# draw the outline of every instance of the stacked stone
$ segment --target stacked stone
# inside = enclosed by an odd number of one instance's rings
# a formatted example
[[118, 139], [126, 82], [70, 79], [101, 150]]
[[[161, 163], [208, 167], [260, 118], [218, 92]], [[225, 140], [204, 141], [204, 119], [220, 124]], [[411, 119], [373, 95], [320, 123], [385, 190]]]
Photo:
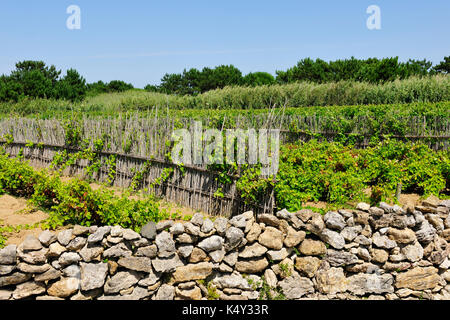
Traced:
[[361, 202], [354, 211], [346, 209], [327, 212], [324, 216], [306, 209], [293, 213], [283, 210], [274, 215], [262, 214], [255, 217], [251, 211], [228, 219], [220, 217], [213, 221], [197, 213], [186, 223], [167, 221], [145, 224], [140, 234], [120, 226], [86, 227], [79, 226], [58, 232], [44, 231], [38, 237], [30, 236], [19, 246], [10, 245], [0, 251], [0, 300], [34, 299], [107, 300], [134, 300], [147, 299], [160, 300], [183, 299], [250, 299], [267, 298], [267, 287], [271, 297], [294, 299], [450, 299], [450, 214], [450, 202], [428, 199], [420, 206], [403, 208], [382, 203], [377, 208]]

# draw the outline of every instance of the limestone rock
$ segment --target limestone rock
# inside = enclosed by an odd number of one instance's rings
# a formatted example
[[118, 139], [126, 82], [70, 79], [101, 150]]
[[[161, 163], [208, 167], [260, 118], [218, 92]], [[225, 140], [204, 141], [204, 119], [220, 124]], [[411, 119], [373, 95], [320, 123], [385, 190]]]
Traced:
[[179, 258], [177, 254], [175, 254], [175, 255], [169, 258], [161, 258], [159, 257], [152, 260], [152, 265], [155, 271], [164, 273], [169, 272], [173, 272], [178, 267], [183, 266], [183, 263]]
[[154, 298], [156, 300], [173, 300], [174, 298], [175, 293], [175, 289], [174, 287], [167, 284], [162, 284]]
[[342, 237], [346, 240], [350, 242], [354, 240], [361, 232], [362, 230], [362, 226], [360, 225], [355, 225], [357, 226], [349, 227], [345, 227], [340, 233]]
[[396, 282], [395, 284], [397, 288], [407, 288], [413, 290], [423, 290], [432, 289], [438, 285], [441, 279], [436, 268], [432, 267], [420, 268], [422, 267], [417, 267], [408, 271], [400, 273], [396, 276]]
[[262, 231], [261, 226], [257, 223], [253, 223], [246, 237], [247, 241], [251, 243], [252, 242], [256, 241], [260, 235]]
[[258, 273], [263, 271], [269, 264], [266, 258], [255, 258], [257, 259], [245, 260], [237, 261], [235, 267], [237, 271], [244, 273]]
[[81, 259], [80, 255], [74, 252], [64, 252], [60, 257], [58, 260], [59, 264], [63, 267], [69, 265], [78, 263]]
[[118, 260], [118, 265], [127, 269], [131, 270], [144, 272], [148, 273], [152, 272], [151, 261], [151, 259], [146, 257], [123, 257]]
[[315, 274], [321, 264], [321, 260], [316, 257], [313, 257], [307, 256], [305, 257], [296, 257], [295, 263], [295, 267], [300, 273], [305, 275], [310, 278], [314, 277]]
[[330, 229], [336, 230], [340, 231], [346, 227], [346, 223], [343, 217], [337, 212], [333, 211], [329, 211], [324, 215], [324, 219], [326, 226]]
[[190, 255], [189, 260], [190, 263], [194, 263], [201, 262], [206, 260], [208, 256], [207, 255], [203, 250], [197, 247], [194, 247]]
[[423, 258], [424, 254], [424, 250], [422, 246], [417, 241], [413, 244], [408, 245], [403, 248], [402, 249], [402, 253], [405, 257], [408, 260], [412, 262], [416, 262], [421, 260]]
[[43, 293], [46, 291], [45, 286], [44, 284], [31, 281], [32, 282], [28, 282], [17, 285], [16, 289], [13, 293], [13, 298], [16, 300], [27, 298], [31, 296], [38, 295]]
[[319, 270], [316, 275], [317, 287], [318, 291], [324, 294], [335, 294], [341, 292], [345, 292], [347, 289], [348, 281], [344, 274], [343, 268], [337, 268], [333, 267], [327, 270]]
[[25, 239], [22, 244], [22, 249], [24, 252], [29, 251], [33, 251], [42, 249], [43, 247], [40, 241], [33, 235], [28, 235]]
[[288, 227], [287, 234], [284, 240], [284, 245], [289, 248], [297, 246], [297, 245], [305, 239], [306, 235], [305, 231], [297, 231], [293, 228], [292, 227]]
[[272, 261], [279, 261], [284, 259], [288, 256], [291, 251], [292, 250], [286, 250], [286, 248], [282, 248], [281, 250], [269, 250], [267, 253], [267, 257]]
[[320, 232], [319, 236], [323, 241], [329, 244], [334, 248], [337, 249], [341, 249], [344, 247], [345, 243], [343, 236], [336, 232], [328, 229], [324, 229]]
[[60, 277], [62, 273], [58, 270], [54, 269], [56, 268], [51, 267], [50, 269], [45, 272], [41, 274], [35, 275], [34, 280], [38, 282], [41, 282], [53, 280], [60, 278]]
[[[225, 234], [226, 242], [228, 249], [230, 250], [234, 248], [240, 244], [244, 238], [244, 233], [241, 229], [234, 227], [230, 227], [226, 232]], [[218, 250], [221, 248], [218, 248], [214, 250]]]
[[218, 217], [214, 222], [214, 226], [218, 235], [223, 236], [225, 235], [226, 230], [228, 222], [228, 219], [222, 217]]
[[239, 257], [244, 258], [252, 258], [259, 257], [265, 254], [268, 250], [267, 248], [263, 246], [258, 243], [254, 243], [253, 245], [249, 246], [246, 247], [243, 251], [239, 253]]
[[2, 249], [0, 249], [0, 264], [2, 265], [6, 265], [15, 264], [16, 262], [17, 250], [17, 246], [15, 245], [9, 245]]
[[100, 260], [102, 254], [104, 250], [102, 246], [95, 245], [93, 246], [87, 245], [84, 247], [79, 252], [79, 254], [82, 258], [84, 262], [90, 262], [96, 260]]
[[16, 273], [2, 277], [0, 277], [0, 288], [6, 286], [19, 284], [27, 281], [31, 278], [31, 274], [26, 274], [18, 272], [14, 272]]
[[279, 282], [279, 287], [282, 289], [286, 299], [292, 300], [301, 298], [301, 297], [314, 292], [314, 288], [313, 284], [311, 280], [307, 278], [299, 276], [298, 274], [294, 273], [294, 274]]
[[212, 264], [208, 262], [199, 262], [201, 263], [194, 264], [178, 267], [172, 276], [173, 283], [184, 282], [195, 280], [199, 280], [206, 279], [212, 272]]
[[78, 291], [79, 287], [79, 279], [75, 278], [62, 278], [62, 279], [54, 283], [53, 283], [48, 287], [47, 292], [50, 296], [53, 296], [61, 298], [66, 298], [74, 294]]
[[65, 229], [67, 230], [63, 230], [58, 233], [57, 238], [58, 241], [61, 245], [66, 246], [72, 239], [73, 233], [72, 235], [73, 230], [71, 229]]
[[222, 249], [223, 243], [224, 241], [222, 237], [215, 235], [212, 236], [207, 238], [201, 241], [198, 245], [198, 247], [207, 252], [212, 251], [218, 250]]
[[394, 278], [389, 274], [377, 275], [379, 274], [357, 274], [348, 278], [348, 291], [356, 295], [364, 295], [370, 293], [378, 294], [389, 293], [393, 293], [394, 291], [393, 282], [394, 284]]
[[354, 264], [358, 262], [358, 260], [357, 256], [349, 252], [343, 251], [339, 251], [331, 249], [327, 251], [325, 259], [331, 266], [336, 267], [344, 266]]
[[156, 228], [156, 224], [152, 221], [150, 221], [142, 227], [140, 232], [141, 236], [142, 236], [150, 240], [154, 240], [156, 236], [157, 229]]
[[155, 243], [158, 249], [158, 256], [163, 257], [168, 257], [174, 254], [176, 250], [175, 246], [175, 242], [173, 240], [171, 236], [167, 231], [162, 231], [164, 232], [159, 233], [156, 237]]
[[127, 289], [131, 287], [137, 283], [141, 279], [138, 273], [134, 271], [122, 271], [117, 273], [112, 277], [108, 280], [106, 282], [104, 286], [104, 292], [107, 294], [112, 294], [120, 292], [122, 290]]
[[324, 255], [327, 251], [327, 249], [324, 243], [320, 241], [316, 240], [309, 239], [305, 239], [301, 244], [299, 248], [300, 252], [305, 255], [308, 256], [317, 256]]
[[382, 236], [377, 232], [373, 235], [372, 240], [374, 245], [380, 248], [388, 249], [389, 250], [394, 248], [398, 245], [397, 244], [395, 241], [391, 240], [386, 236], [384, 235]]
[[85, 245], [87, 241], [86, 238], [80, 237], [76, 237], [75, 239], [71, 240], [67, 247], [68, 250], [77, 251], [83, 248]]
[[127, 246], [123, 243], [119, 243], [119, 244], [108, 249], [103, 252], [103, 257], [106, 258], [115, 258], [128, 257], [132, 255], [132, 253]]
[[416, 236], [414, 232], [410, 229], [402, 229], [402, 230], [394, 228], [389, 228], [388, 233], [388, 235], [390, 239], [395, 241], [396, 243], [407, 244], [414, 242], [416, 240]]

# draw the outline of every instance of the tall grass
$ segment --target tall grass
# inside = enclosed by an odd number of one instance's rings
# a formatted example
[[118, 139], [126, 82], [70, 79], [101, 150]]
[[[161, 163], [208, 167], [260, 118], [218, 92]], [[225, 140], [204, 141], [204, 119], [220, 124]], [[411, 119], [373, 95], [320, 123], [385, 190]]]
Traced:
[[42, 99], [30, 100], [26, 99], [16, 103], [0, 103], [0, 113], [4, 115], [16, 114], [21, 116], [37, 114], [41, 117], [53, 117], [56, 113], [79, 112], [102, 115], [113, 115], [118, 112], [137, 111], [145, 111], [156, 106], [160, 109], [262, 109], [273, 107], [296, 107], [389, 104], [400, 104], [418, 102], [429, 102], [450, 101], [450, 77], [445, 74], [420, 78], [416, 77], [403, 80], [398, 80], [378, 85], [360, 82], [344, 81], [334, 83], [318, 84], [307, 82], [302, 82], [290, 84], [253, 87], [227, 87], [223, 89], [213, 90], [197, 96], [182, 96], [148, 92], [141, 90], [132, 90], [121, 93], [110, 93], [86, 98], [83, 102], [76, 103], [60, 100], [50, 100]]

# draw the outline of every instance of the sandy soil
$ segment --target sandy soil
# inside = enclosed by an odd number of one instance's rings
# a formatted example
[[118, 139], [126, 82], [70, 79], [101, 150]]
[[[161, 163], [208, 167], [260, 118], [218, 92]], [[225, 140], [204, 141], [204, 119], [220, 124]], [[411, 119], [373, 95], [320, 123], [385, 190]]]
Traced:
[[[29, 224], [30, 225], [40, 222], [48, 218], [48, 214], [41, 211], [28, 212], [26, 209], [27, 207], [27, 202], [25, 199], [17, 198], [8, 195], [0, 196], [0, 226], [16, 226]], [[20, 244], [29, 234], [38, 235], [42, 231], [39, 227], [35, 229], [27, 230], [22, 230], [16, 233], [6, 233], [5, 235], [7, 238], [6, 245], [15, 244]]]

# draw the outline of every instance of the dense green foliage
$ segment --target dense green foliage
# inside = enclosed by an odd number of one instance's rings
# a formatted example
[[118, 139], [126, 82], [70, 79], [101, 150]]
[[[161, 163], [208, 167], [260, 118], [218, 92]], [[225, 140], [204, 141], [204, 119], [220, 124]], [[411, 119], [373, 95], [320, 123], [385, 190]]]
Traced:
[[309, 58], [300, 60], [297, 65], [285, 71], [277, 71], [277, 81], [280, 83], [290, 83], [298, 81], [311, 81], [321, 83], [342, 81], [347, 80], [368, 82], [375, 83], [407, 78], [413, 76], [424, 76], [434, 72], [431, 62], [424, 60], [419, 61], [415, 60], [410, 60], [404, 63], [398, 61], [398, 57], [380, 59], [372, 58], [361, 60], [353, 57], [349, 59], [331, 61], [327, 62], [321, 59], [313, 60]]
[[9, 76], [3, 75], [0, 78], [0, 101], [12, 101], [17, 102], [25, 97], [32, 98], [40, 98], [61, 99], [73, 101], [82, 100], [86, 93], [86, 88], [85, 79], [79, 75], [77, 71], [73, 69], [69, 69], [64, 77], [60, 78], [61, 71], [56, 70], [55, 66], [47, 67], [43, 61], [24, 61], [16, 64], [16, 69], [12, 71]]
[[[382, 200], [394, 198], [396, 188], [398, 183], [402, 184], [403, 192], [413, 192], [425, 195], [433, 194], [439, 195], [450, 187], [450, 151], [434, 151], [424, 145], [407, 143], [389, 139], [375, 144], [365, 149], [355, 149], [350, 145], [346, 145], [336, 142], [320, 142], [313, 140], [306, 143], [300, 142], [282, 146], [280, 154], [280, 165], [277, 177], [277, 182], [273, 183], [270, 179], [263, 179], [256, 175], [253, 169], [246, 172], [241, 179], [246, 182], [237, 185], [244, 198], [250, 203], [257, 198], [259, 191], [274, 185], [276, 202], [278, 207], [294, 211], [300, 209], [306, 201], [325, 201], [329, 203], [342, 204], [352, 201], [366, 200], [372, 203], [377, 203]], [[371, 188], [371, 194], [367, 195], [362, 192]]]
[[94, 225], [119, 225], [137, 230], [148, 221], [157, 221], [166, 217], [159, 210], [157, 202], [151, 197], [139, 200], [129, 199], [126, 193], [119, 197], [114, 195], [114, 191], [103, 188], [94, 191], [87, 182], [75, 178], [68, 183], [62, 183], [59, 177], [56, 173], [44, 170], [36, 171], [27, 163], [19, 159], [10, 159], [4, 155], [0, 155], [0, 194], [7, 193], [16, 196], [29, 198], [32, 204], [50, 212], [50, 217], [47, 222], [49, 227], [53, 228], [64, 224], [79, 224], [87, 226]]
[[281, 110], [280, 107], [293, 108], [311, 114], [308, 110], [313, 106], [326, 106], [323, 110], [327, 109], [331, 106], [358, 106], [354, 111], [359, 109], [361, 105], [386, 104], [401, 104], [417, 102], [429, 102], [450, 101], [450, 77], [445, 75], [438, 75], [426, 78], [412, 78], [404, 80], [398, 80], [379, 85], [347, 81], [323, 84], [304, 83], [250, 87], [229, 87], [219, 90], [214, 90], [195, 96], [180, 96], [134, 90], [118, 93], [101, 94], [93, 97], [87, 97], [84, 101], [71, 103], [67, 101], [43, 99], [25, 99], [15, 103], [0, 103], [0, 114], [9, 115], [15, 114], [21, 116], [34, 115], [43, 118], [53, 117], [58, 114], [78, 112], [85, 115], [115, 116], [119, 113], [132, 111], [137, 112], [147, 111], [156, 107], [162, 112], [166, 112], [167, 108], [176, 113], [188, 115], [226, 113], [234, 114], [253, 113], [258, 111], [245, 111], [259, 109], [264, 112], [273, 107]]
[[450, 73], [450, 56], [446, 56], [448, 57], [444, 57], [444, 61], [440, 62], [439, 64], [433, 67], [433, 69], [437, 72], [443, 73], [446, 74]]
[[121, 92], [133, 89], [134, 88], [132, 84], [124, 82], [124, 81], [117, 80], [113, 80], [108, 83], [104, 83], [103, 81], [99, 81], [94, 83], [87, 84], [88, 95], [90, 96], [94, 96], [99, 94], [106, 93]]

